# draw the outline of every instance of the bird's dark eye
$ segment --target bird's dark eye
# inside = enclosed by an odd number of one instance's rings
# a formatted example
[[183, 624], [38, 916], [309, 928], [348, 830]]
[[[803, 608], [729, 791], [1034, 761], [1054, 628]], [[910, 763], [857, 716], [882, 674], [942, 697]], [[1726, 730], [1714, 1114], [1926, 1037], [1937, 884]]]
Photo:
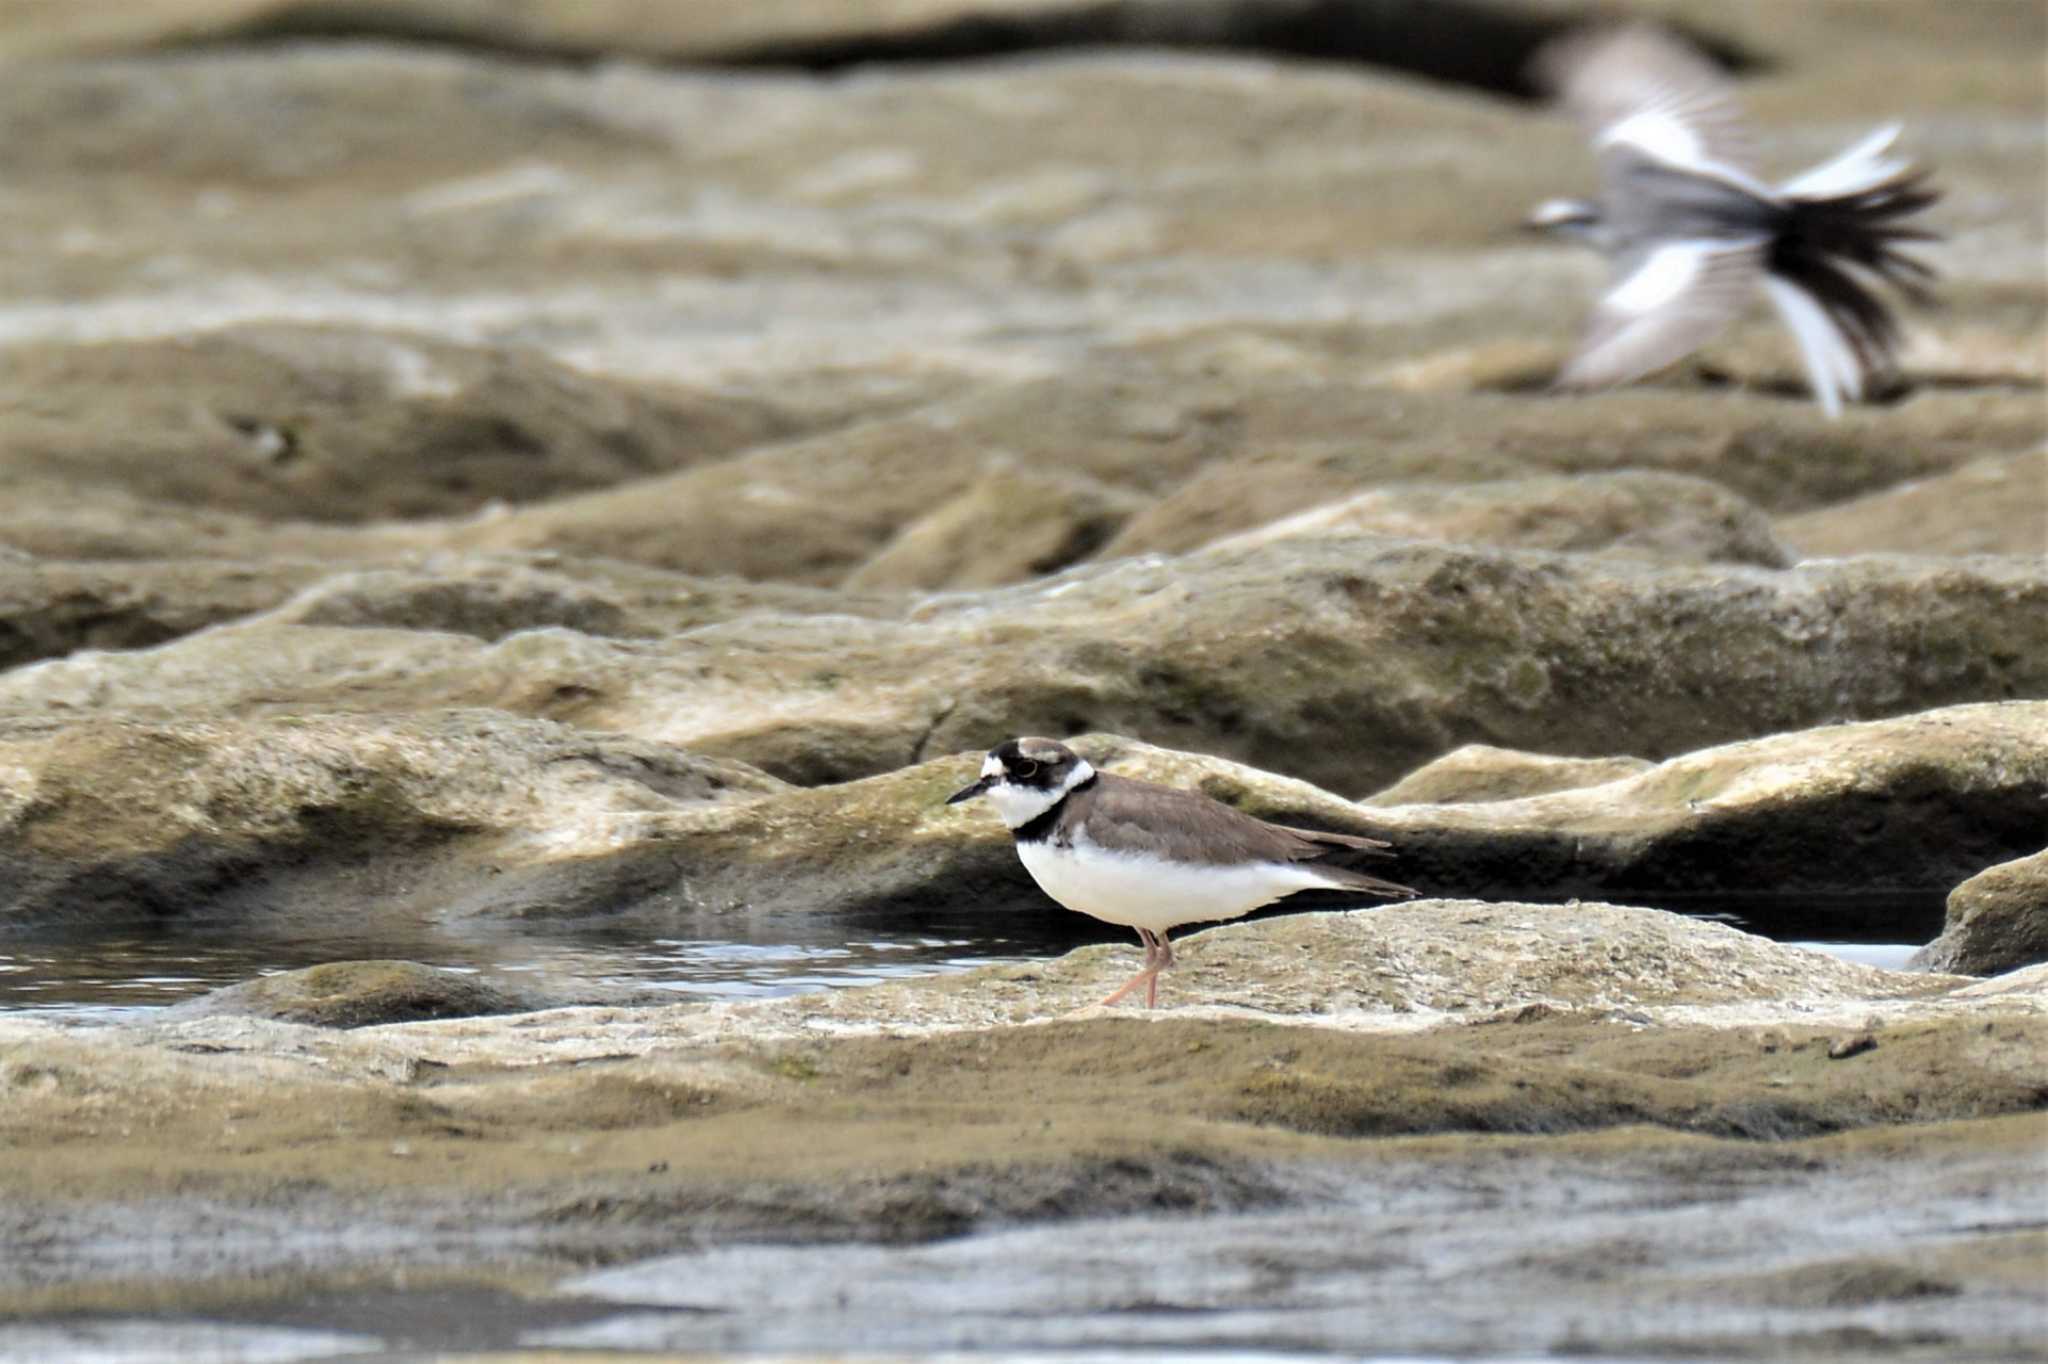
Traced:
[[1038, 762], [1026, 759], [1018, 762], [1011, 772], [1012, 776], [1024, 779], [1028, 779], [1036, 775], [1040, 767]]

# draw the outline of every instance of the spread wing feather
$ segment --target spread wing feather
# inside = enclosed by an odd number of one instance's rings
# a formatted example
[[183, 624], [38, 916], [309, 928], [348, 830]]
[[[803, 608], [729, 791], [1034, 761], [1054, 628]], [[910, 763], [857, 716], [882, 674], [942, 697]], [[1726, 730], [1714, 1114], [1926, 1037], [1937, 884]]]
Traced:
[[1556, 386], [1569, 389], [1602, 388], [1626, 383], [1677, 362], [1721, 331], [1745, 308], [1763, 271], [1763, 240], [1742, 241], [1697, 240], [1665, 243], [1624, 262], [1611, 287], [1597, 304], [1581, 344], [1559, 374]]

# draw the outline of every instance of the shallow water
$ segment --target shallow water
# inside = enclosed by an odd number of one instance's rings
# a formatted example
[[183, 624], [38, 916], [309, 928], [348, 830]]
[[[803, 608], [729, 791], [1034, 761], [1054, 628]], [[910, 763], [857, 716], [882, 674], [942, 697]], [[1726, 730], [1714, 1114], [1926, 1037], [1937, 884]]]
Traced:
[[328, 962], [400, 958], [456, 969], [538, 974], [557, 984], [577, 981], [671, 993], [678, 999], [776, 997], [1048, 955], [1005, 939], [866, 934], [848, 940], [774, 943], [659, 938], [628, 941], [503, 939], [479, 944], [340, 937], [285, 942], [170, 934], [0, 942], [0, 1009], [114, 1015], [169, 1004], [237, 982]]
[[[34, 1011], [110, 1017], [167, 1005], [249, 979], [329, 962], [399, 958], [455, 969], [540, 975], [556, 985], [582, 981], [672, 995], [680, 1000], [769, 998], [1058, 955], [1070, 944], [994, 936], [918, 935], [867, 932], [837, 941], [822, 933], [807, 941], [758, 942], [692, 938], [616, 939], [539, 939], [511, 936], [474, 942], [353, 937], [255, 941], [229, 934], [135, 933], [95, 938], [56, 936], [0, 942], [0, 1011]], [[1862, 964], [1903, 970], [1916, 948], [1911, 944], [1802, 941], [1791, 943]]]

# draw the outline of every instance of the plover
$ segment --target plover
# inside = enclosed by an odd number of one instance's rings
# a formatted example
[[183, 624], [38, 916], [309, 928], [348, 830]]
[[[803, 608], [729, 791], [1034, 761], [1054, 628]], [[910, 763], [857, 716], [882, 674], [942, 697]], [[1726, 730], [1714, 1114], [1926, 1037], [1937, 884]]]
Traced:
[[949, 805], [986, 795], [1013, 834], [1019, 858], [1040, 888], [1063, 907], [1136, 930], [1145, 948], [1144, 968], [1102, 1002], [1114, 1005], [1142, 983], [1147, 986], [1147, 1008], [1156, 1005], [1158, 974], [1175, 963], [1168, 933], [1180, 925], [1236, 918], [1299, 890], [1322, 889], [1404, 898], [1417, 893], [1404, 886], [1333, 864], [1332, 858], [1386, 853], [1389, 844], [1370, 838], [1297, 829], [1261, 821], [1202, 794], [1100, 772], [1064, 744], [1046, 738], [1014, 738], [988, 751], [978, 780], [949, 797]]
[[1710, 340], [1745, 309], [1758, 282], [1797, 341], [1814, 395], [1830, 418], [1838, 415], [1843, 397], [1860, 398], [1871, 375], [1892, 366], [1898, 324], [1872, 283], [1881, 279], [1916, 303], [1929, 303], [1933, 270], [1896, 247], [1937, 235], [1902, 223], [1940, 198], [1924, 171], [1885, 155], [1901, 130], [1897, 123], [1878, 129], [1827, 162], [1773, 187], [1755, 175], [1745, 125], [1726, 78], [1708, 59], [1659, 29], [1638, 26], [1582, 33], [1553, 44], [1538, 55], [1533, 74], [1590, 131], [1603, 183], [1599, 201], [1553, 200], [1541, 205], [1527, 222], [1584, 240], [1612, 257], [1613, 275], [1578, 348], [1555, 381], [1576, 390], [1624, 384], [1675, 362]]

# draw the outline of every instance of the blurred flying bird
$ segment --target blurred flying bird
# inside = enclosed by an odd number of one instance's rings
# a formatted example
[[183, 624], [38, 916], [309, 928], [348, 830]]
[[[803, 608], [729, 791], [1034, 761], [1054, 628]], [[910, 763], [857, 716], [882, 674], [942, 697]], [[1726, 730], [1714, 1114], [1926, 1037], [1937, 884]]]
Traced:
[[1755, 174], [1746, 129], [1725, 77], [1707, 58], [1660, 29], [1637, 26], [1583, 32], [1547, 46], [1536, 58], [1534, 76], [1587, 128], [1599, 160], [1602, 185], [1599, 201], [1552, 200], [1538, 207], [1527, 224], [1585, 241], [1611, 257], [1613, 279], [1595, 307], [1583, 340], [1555, 381], [1561, 388], [1586, 389], [1625, 384], [1674, 363], [1712, 339], [1744, 310], [1759, 282], [1798, 344], [1814, 395], [1830, 418], [1839, 413], [1842, 398], [1860, 399], [1872, 375], [1892, 369], [1898, 324], [1875, 286], [1883, 281], [1917, 304], [1931, 303], [1932, 268], [1897, 249], [1900, 242], [1935, 239], [1936, 234], [1902, 223], [1940, 198], [1924, 170], [1885, 155], [1902, 128], [1896, 123], [1877, 129], [1832, 159], [1773, 188]]

